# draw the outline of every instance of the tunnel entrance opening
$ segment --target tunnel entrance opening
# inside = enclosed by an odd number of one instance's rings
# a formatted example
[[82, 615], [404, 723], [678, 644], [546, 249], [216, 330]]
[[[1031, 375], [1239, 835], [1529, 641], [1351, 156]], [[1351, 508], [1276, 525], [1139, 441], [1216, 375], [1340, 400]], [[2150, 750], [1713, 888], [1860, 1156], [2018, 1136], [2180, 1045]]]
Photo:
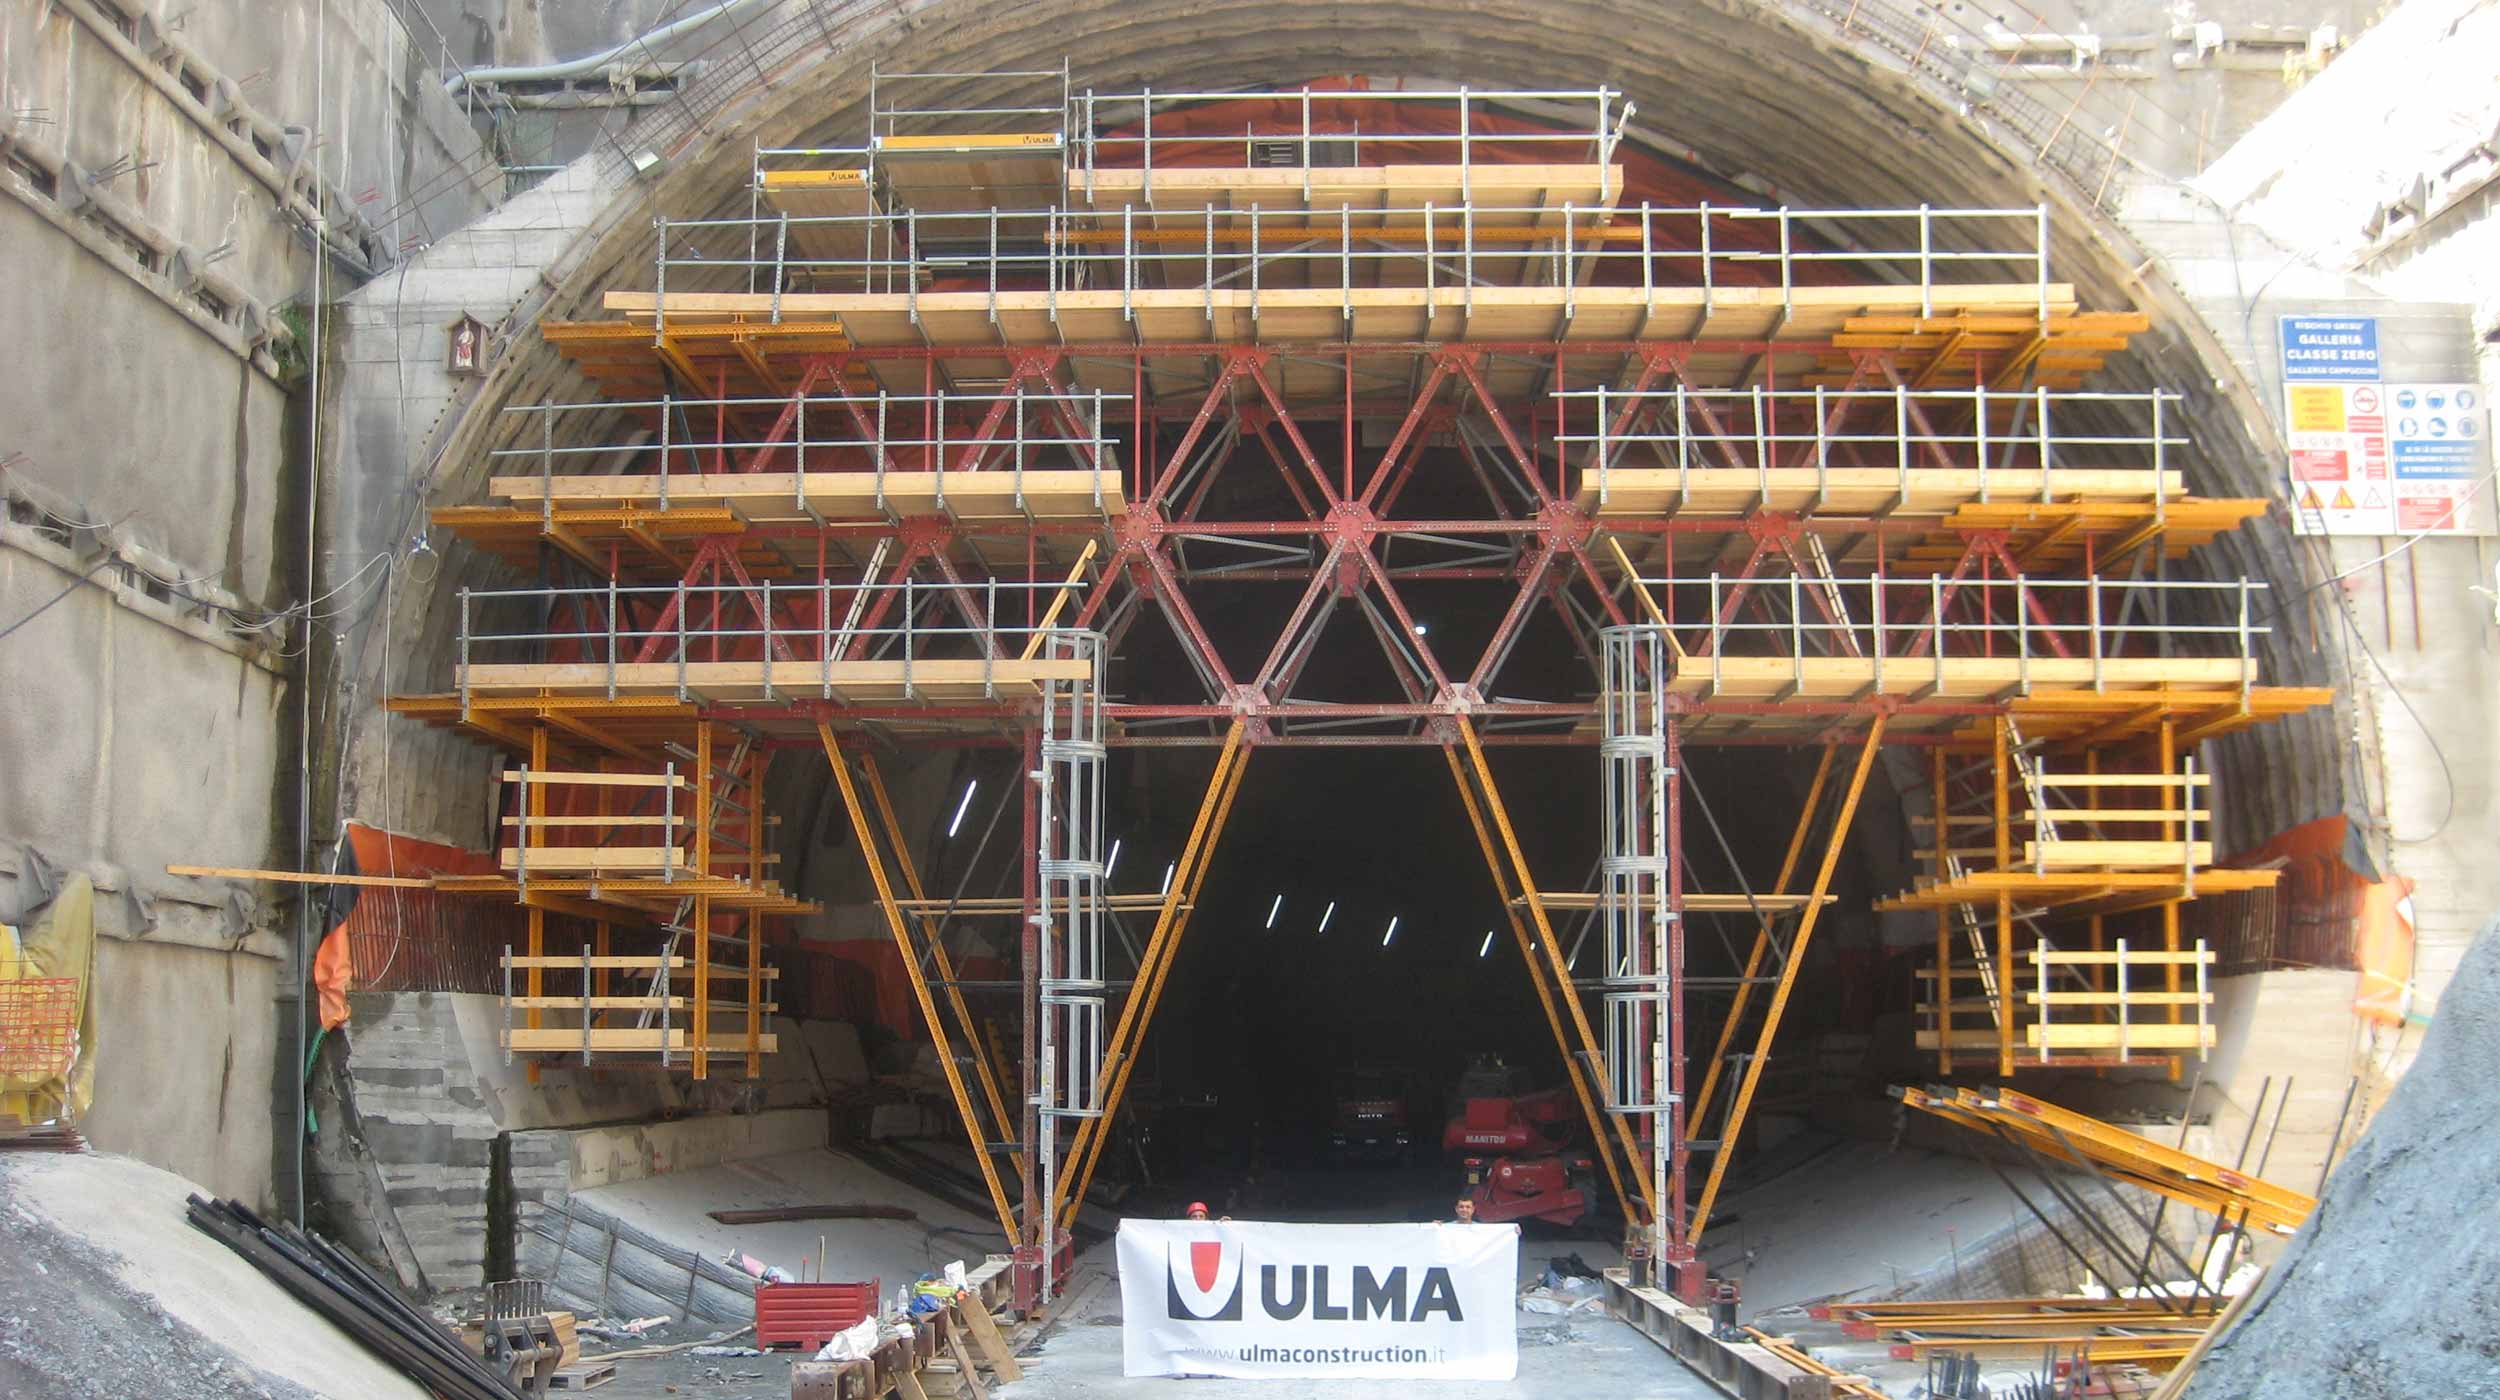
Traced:
[[[1628, 143], [1617, 92], [1061, 93], [1057, 105], [906, 98], [910, 75], [880, 74], [864, 146], [756, 149], [744, 217], [662, 219], [643, 286], [609, 292], [600, 318], [539, 328], [599, 393], [510, 406], [492, 440], [487, 501], [437, 518], [539, 574], [533, 586], [463, 594], [455, 692], [400, 703], [512, 750], [497, 868], [461, 888], [518, 896], [528, 933], [506, 965], [504, 1045], [517, 1055], [638, 1059], [700, 1078], [762, 1071], [793, 923], [876, 969], [878, 1026], [927, 1050], [1032, 1310], [1065, 1285], [1077, 1216], [1120, 1176], [1140, 1202], [1436, 1214], [1480, 1154], [1592, 1200], [1576, 1217], [1633, 1244], [1633, 1275], [1702, 1298], [1697, 1250], [1788, 1031], [1845, 1002], [1951, 1071], [2179, 1064], [2213, 1043], [2183, 900], [2272, 878], [2216, 866], [2194, 745], [2324, 698], [2260, 683], [2259, 586], [2169, 570], [2263, 505], [2190, 495], [2176, 395], [2086, 388], [2146, 318], [2088, 308], [2050, 273], [2046, 209], [1756, 209]], [[1014, 756], [986, 773], [998, 816], [962, 869], [922, 825], [931, 795], [904, 756], [936, 747]], [[810, 828], [844, 833], [831, 867], [774, 823], [778, 800], [830, 770]]]

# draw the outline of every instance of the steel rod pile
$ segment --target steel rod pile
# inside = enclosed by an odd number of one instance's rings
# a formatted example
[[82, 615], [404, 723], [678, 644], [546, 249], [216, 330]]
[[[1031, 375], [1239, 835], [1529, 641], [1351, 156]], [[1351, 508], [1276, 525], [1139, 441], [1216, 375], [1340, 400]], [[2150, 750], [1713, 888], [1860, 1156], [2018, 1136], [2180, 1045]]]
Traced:
[[187, 1215], [191, 1224], [235, 1251], [295, 1298], [340, 1328], [382, 1359], [444, 1400], [519, 1400], [520, 1392], [490, 1370], [435, 1319], [406, 1302], [345, 1251], [290, 1224], [268, 1224], [238, 1201], [217, 1201], [192, 1195]]

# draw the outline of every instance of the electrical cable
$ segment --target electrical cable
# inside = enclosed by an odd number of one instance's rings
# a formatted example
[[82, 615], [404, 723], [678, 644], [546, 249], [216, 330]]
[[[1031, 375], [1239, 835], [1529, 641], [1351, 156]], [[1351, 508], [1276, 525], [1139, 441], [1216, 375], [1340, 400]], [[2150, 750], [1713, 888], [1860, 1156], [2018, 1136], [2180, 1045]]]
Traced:
[[[2455, 813], [2456, 783], [2453, 767], [2432, 728], [2381, 659], [2351, 611], [2351, 600], [2338, 592], [2336, 614], [2374, 672], [2422, 734], [2443, 776], [2443, 814], [2427, 836], [2399, 837], [2390, 830], [2387, 838], [2394, 845], [2421, 845], [2437, 840], [2450, 826]], [[2139, 171], [2200, 198], [2214, 210], [2223, 228], [2233, 271], [2235, 297], [2240, 303], [2242, 340], [2254, 347], [2254, 318], [2272, 284], [2297, 263], [2289, 259], [2250, 295], [2245, 289], [2233, 215], [2215, 196], [2189, 181], [2163, 176], [2130, 157], [2128, 163]], [[2435, 532], [2426, 530], [2414, 534], [2379, 555], [2317, 581], [2276, 605], [2267, 625], [2279, 623], [2318, 592], [2409, 551]], [[2280, 409], [2281, 385], [2266, 377], [2261, 360], [2258, 365], [2260, 407], [2281, 437], [2289, 439]], [[2484, 474], [2459, 500], [2459, 509], [2500, 476], [2499, 471]], [[2386, 806], [2386, 785], [2383, 775], [2378, 782], [2380, 807]], [[2328, 547], [2321, 538], [2312, 537], [2322, 555]]]
[[0, 641], [34, 620], [92, 580], [93, 574], [116, 559], [109, 553], [100, 557], [69, 584], [43, 603], [4, 627], [0, 627]]

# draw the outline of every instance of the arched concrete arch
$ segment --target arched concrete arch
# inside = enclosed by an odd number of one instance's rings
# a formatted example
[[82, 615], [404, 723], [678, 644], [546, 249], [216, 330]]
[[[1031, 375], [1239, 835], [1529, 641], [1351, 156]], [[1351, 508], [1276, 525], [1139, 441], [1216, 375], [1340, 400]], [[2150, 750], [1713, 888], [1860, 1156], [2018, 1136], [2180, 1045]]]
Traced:
[[[2092, 193], [2037, 165], [2027, 140], [1888, 48], [1835, 25], [1816, 7], [1715, 0], [1473, 0], [1461, 5], [1400, 0], [1200, 0], [1166, 5], [1123, 0], [795, 0], [748, 13], [714, 43], [707, 69], [675, 105], [629, 129], [625, 140], [584, 158], [614, 191], [551, 270], [532, 317], [595, 317], [606, 289], [649, 285], [653, 216], [743, 212], [753, 145], [856, 144], [863, 129], [870, 68], [968, 72], [1049, 67], [1068, 55], [1079, 88], [1284, 86], [1345, 71], [1457, 81], [1488, 89], [1612, 85], [1639, 104], [1638, 125], [1687, 148], [1721, 175], [1753, 175], [1799, 206], [2051, 206], [2053, 277], [2074, 283], [2087, 307], [2148, 311], [2155, 328], [2105, 373], [2109, 387], [2162, 387], [2184, 393], [2192, 489], [2214, 495], [2272, 497], [2280, 446], [2250, 390], [2186, 300], [2167, 284]], [[2330, 717], [2315, 713], [2224, 740], [2225, 848], [2342, 807], [2355, 781]], [[507, 352], [437, 436], [439, 501], [473, 500], [485, 473], [484, 451], [517, 431], [497, 410], [581, 384], [519, 324]], [[2266, 581], [2280, 607], [2306, 596], [2314, 581], [2281, 509], [2213, 547], [2224, 570]], [[2279, 624], [2265, 649], [2265, 680], [2280, 684], [2337, 684], [2338, 665], [2307, 643], [2306, 629]], [[441, 651], [461, 570], [451, 569], [405, 621]], [[625, 176], [628, 155], [648, 150], [663, 158], [654, 174]], [[957, 94], [969, 105], [1002, 97], [966, 79]]]

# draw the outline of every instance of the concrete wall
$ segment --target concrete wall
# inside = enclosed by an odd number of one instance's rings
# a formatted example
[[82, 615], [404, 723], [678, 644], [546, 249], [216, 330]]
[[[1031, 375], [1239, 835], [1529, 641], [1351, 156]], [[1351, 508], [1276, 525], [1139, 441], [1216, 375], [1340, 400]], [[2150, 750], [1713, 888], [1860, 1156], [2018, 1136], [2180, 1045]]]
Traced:
[[[2457, 323], [2444, 372], [2500, 387], [2493, 335], [2500, 330], [2500, 157], [2493, 137], [2500, 96], [2488, 77], [2500, 55], [2500, 10], [2474, 0], [2405, 0], [2325, 72], [2281, 105], [2186, 188], [2161, 196], [2165, 211], [2130, 224], [2162, 247], [2169, 266], [2269, 392], [2280, 386], [2259, 349], [2275, 316], [2329, 299], [2365, 298], [2363, 309], [2402, 312], [2413, 303], [2449, 303]], [[2500, 618], [2493, 610], [2495, 547], [2491, 538], [2336, 538], [2307, 544], [2334, 585], [2313, 597], [2295, 621], [2320, 649], [2342, 655], [2353, 693], [2339, 720], [2359, 783], [2351, 816], [2381, 868], [2412, 881], [2418, 941], [2413, 1010], [2431, 1017], [2473, 931], [2500, 906], [2500, 865], [2489, 858], [2500, 769], [2500, 718], [2485, 701], [2500, 685]], [[2368, 1064], [2399, 1072], [2419, 1042], [2419, 1026], [2362, 1030]], [[2388, 206], [2428, 203], [2411, 216], [2379, 217]], [[2474, 506], [2489, 519], [2493, 494], [2487, 482]]]
[[825, 1146], [829, 1119], [821, 1108], [776, 1110], [764, 1113], [573, 1129], [543, 1129], [516, 1135], [515, 1150], [524, 1138], [555, 1143], [567, 1165], [566, 1186], [575, 1191]]
[[[527, 328], [580, 230], [615, 192], [587, 165], [563, 173], [415, 254], [390, 277], [349, 294], [338, 313], [338, 370], [325, 392], [340, 430], [324, 445], [324, 478], [334, 493], [325, 520], [325, 548], [336, 558], [369, 557], [426, 535], [423, 512], [435, 504], [474, 500], [488, 469], [484, 460], [443, 461], [441, 437], [465, 406], [476, 384], [444, 369], [447, 326], [461, 315], [474, 316], [498, 329], [491, 352], [506, 353]], [[486, 783], [492, 756], [471, 740], [381, 710], [382, 695], [442, 690], [452, 679], [460, 586], [512, 586], [508, 571], [482, 568], [475, 552], [444, 537], [395, 577], [379, 605], [341, 631], [337, 668], [348, 703], [324, 735], [325, 751], [340, 753], [336, 816], [473, 849], [488, 845]]]
[[[294, 658], [303, 638], [285, 610], [308, 591], [301, 537], [306, 492], [288, 373], [300, 360], [278, 309], [312, 281], [314, 225], [331, 231], [333, 289], [383, 263], [402, 238], [473, 216], [494, 186], [462, 176], [478, 147], [454, 108], [409, 67], [404, 31], [381, 0], [175, 6], [69, 0], [0, 10], [0, 333], [20, 351], [0, 397], [0, 628], [0, 917], [35, 901], [40, 866], [88, 871], [107, 894], [96, 972], [98, 1099], [86, 1125], [96, 1143], [184, 1173], [215, 1193], [269, 1203], [277, 1163], [290, 1160], [293, 1004], [284, 958], [293, 930], [265, 887], [167, 877], [166, 864], [293, 865]], [[365, 601], [350, 586], [325, 601], [342, 612]]]
[[782, 1049], [766, 1057], [764, 1074], [752, 1084], [725, 1077], [698, 1083], [646, 1068], [543, 1064], [533, 1080], [527, 1065], [506, 1063], [498, 1042], [502, 1014], [497, 997], [470, 994], [358, 993], [350, 996], [352, 1016], [323, 1084], [323, 1137], [317, 1163], [326, 1222], [351, 1244], [402, 1269], [405, 1281], [434, 1289], [472, 1286], [484, 1279], [495, 1206], [497, 1143], [504, 1145], [510, 1200], [518, 1207], [560, 1200], [571, 1190], [824, 1145], [831, 1092], [866, 1082], [853, 1029], [836, 1023], [776, 1021]]

